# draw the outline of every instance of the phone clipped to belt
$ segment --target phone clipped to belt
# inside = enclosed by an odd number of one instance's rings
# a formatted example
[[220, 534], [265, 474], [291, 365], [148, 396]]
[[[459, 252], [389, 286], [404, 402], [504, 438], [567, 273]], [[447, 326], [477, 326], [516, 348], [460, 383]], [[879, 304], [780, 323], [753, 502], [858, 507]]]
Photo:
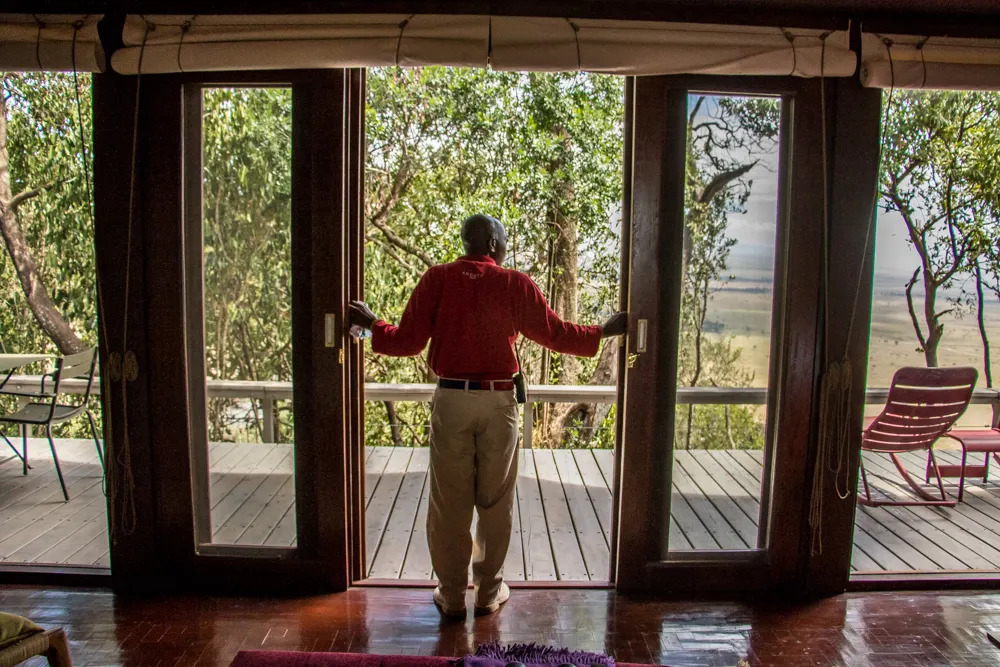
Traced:
[[520, 371], [513, 376], [513, 381], [516, 400], [517, 403], [522, 404], [526, 403], [526, 387], [523, 373]]
[[515, 342], [514, 351], [518, 367], [518, 372], [513, 376], [513, 380], [516, 402], [520, 404], [526, 403], [527, 394], [526, 393], [526, 384], [522, 366], [520, 360], [517, 346]]

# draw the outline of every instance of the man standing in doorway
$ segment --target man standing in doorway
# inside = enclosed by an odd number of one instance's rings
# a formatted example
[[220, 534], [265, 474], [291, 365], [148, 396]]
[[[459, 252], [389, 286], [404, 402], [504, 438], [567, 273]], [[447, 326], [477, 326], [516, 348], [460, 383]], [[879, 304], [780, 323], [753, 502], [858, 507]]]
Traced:
[[[465, 618], [469, 563], [471, 557], [477, 614], [493, 613], [509, 598], [509, 590], [500, 573], [509, 545], [517, 470], [518, 413], [512, 377], [519, 370], [513, 346], [519, 333], [556, 352], [590, 357], [597, 353], [601, 338], [626, 333], [627, 314], [618, 312], [602, 326], [583, 326], [562, 321], [547, 304], [537, 285], [525, 274], [501, 267], [506, 253], [506, 233], [502, 224], [490, 215], [475, 214], [464, 221], [461, 232], [466, 254], [454, 262], [427, 269], [410, 298], [398, 327], [381, 320], [361, 301], [350, 303], [350, 323], [372, 331], [373, 351], [392, 356], [413, 356], [421, 353], [430, 339], [429, 366], [440, 379], [432, 401], [430, 443], [430, 492], [427, 531], [432, 564], [440, 582], [432, 597], [443, 615]], [[475, 540], [470, 533], [474, 507], [479, 514]]]

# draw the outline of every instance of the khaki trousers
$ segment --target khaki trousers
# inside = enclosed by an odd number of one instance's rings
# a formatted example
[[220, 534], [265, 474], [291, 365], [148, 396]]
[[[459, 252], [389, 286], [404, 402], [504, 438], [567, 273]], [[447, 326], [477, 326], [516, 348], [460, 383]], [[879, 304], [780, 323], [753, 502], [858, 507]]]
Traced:
[[[427, 526], [429, 551], [442, 593], [449, 606], [463, 607], [471, 558], [477, 605], [484, 606], [492, 602], [502, 581], [501, 571], [509, 545], [517, 470], [518, 412], [513, 391], [492, 391], [437, 388], [432, 402], [430, 441], [430, 490]], [[470, 535], [474, 508], [478, 512], [478, 520], [475, 539]]]

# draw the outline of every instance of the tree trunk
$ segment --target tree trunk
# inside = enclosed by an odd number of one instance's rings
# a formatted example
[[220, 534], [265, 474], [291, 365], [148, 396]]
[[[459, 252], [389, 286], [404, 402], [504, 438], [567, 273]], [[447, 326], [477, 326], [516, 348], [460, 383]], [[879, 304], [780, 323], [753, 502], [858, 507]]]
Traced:
[[[552, 308], [563, 320], [576, 321], [578, 311], [579, 267], [578, 263], [579, 253], [576, 220], [565, 213], [567, 204], [574, 198], [573, 183], [568, 179], [561, 182], [557, 187], [548, 223], [553, 234], [550, 264], [552, 273], [551, 292], [548, 296]], [[566, 433], [562, 429], [573, 413], [574, 406], [570, 404], [551, 404], [548, 410], [544, 411], [539, 430], [542, 442], [551, 446], [564, 440]], [[580, 360], [572, 355], [560, 355], [558, 371], [553, 379], [559, 385], [571, 385], [579, 382]], [[571, 138], [566, 130], [557, 127], [552, 130], [562, 141], [567, 156], [571, 148]], [[554, 174], [563, 167], [564, 158], [558, 158], [549, 168]]]
[[[575, 404], [558, 404], [561, 409], [558, 413], [553, 412], [553, 429], [563, 445], [567, 444], [567, 437], [568, 429], [576, 424], [587, 429], [584, 440], [588, 445], [592, 439], [597, 426], [604, 420], [610, 410], [611, 404], [599, 404], [577, 403]], [[598, 363], [588, 385], [616, 385], [618, 374], [617, 364], [618, 354], [618, 343], [610, 340], [605, 342], [601, 351]]]
[[38, 324], [63, 355], [83, 351], [87, 347], [79, 338], [54, 304], [38, 272], [37, 266], [25, 239], [17, 217], [17, 207], [26, 200], [40, 193], [43, 188], [13, 196], [11, 189], [11, 180], [7, 138], [7, 110], [5, 101], [0, 95], [0, 229], [28, 304]]
[[987, 389], [993, 387], [991, 352], [991, 347], [985, 323], [984, 300], [984, 294], [981, 267], [978, 258], [975, 263], [975, 269], [977, 300], [977, 319], [983, 350], [985, 380]]
[[930, 273], [925, 268], [924, 275], [924, 315], [928, 333], [924, 347], [925, 361], [928, 367], [938, 367], [938, 349], [943, 333], [943, 325], [940, 321], [940, 316], [936, 311], [937, 285]]
[[390, 427], [393, 446], [400, 447], [404, 444], [394, 403], [393, 401], [382, 401], [386, 410], [388, 420]]

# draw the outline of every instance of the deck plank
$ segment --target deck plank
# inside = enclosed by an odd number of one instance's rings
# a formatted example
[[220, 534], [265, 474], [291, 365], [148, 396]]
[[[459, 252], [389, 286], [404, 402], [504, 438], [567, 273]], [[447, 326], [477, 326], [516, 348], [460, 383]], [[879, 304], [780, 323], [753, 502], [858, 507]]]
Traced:
[[512, 525], [510, 542], [503, 566], [503, 577], [509, 581], [525, 581], [524, 549], [521, 540], [520, 517], [520, 502], [517, 492], [517, 486], [515, 482], [515, 490], [512, 513]]
[[268, 546], [291, 547], [297, 543], [297, 529], [295, 505], [293, 502], [280, 518], [276, 524], [267, 536], [264, 544]]
[[426, 448], [413, 449], [407, 463], [399, 490], [386, 522], [380, 543], [369, 561], [369, 578], [399, 578], [408, 549], [421, 496], [428, 476], [429, 452]]
[[[981, 540], [977, 530], [979, 526], [954, 508], [908, 507], [895, 507], [884, 506], [875, 508], [867, 508], [873, 516], [877, 516], [878, 510], [882, 510], [906, 525], [914, 533], [922, 536], [972, 569], [994, 569], [1000, 565], [1000, 551], [990, 544]], [[886, 461], [881, 461], [878, 456], [870, 456], [866, 455], [866, 468], [886, 476], [898, 472]], [[870, 475], [869, 483], [880, 483], [881, 479], [872, 480]]]
[[522, 547], [524, 551], [525, 577], [531, 581], [550, 581], [558, 579], [557, 571], [550, 541], [534, 459], [535, 450], [521, 449], [519, 467], [522, 473], [518, 476], [517, 485], [519, 499]]
[[589, 580], [596, 581], [608, 581], [610, 572], [610, 553], [607, 543], [603, 541], [604, 535], [595, 507], [585, 486], [572, 451], [565, 449], [551, 450], [555, 465], [560, 478], [571, 517], [579, 549], [583, 557]]
[[605, 540], [605, 544], [610, 547], [611, 541], [612, 517], [612, 506], [613, 500], [611, 491], [606, 484], [603, 476], [591, 450], [576, 449], [571, 451], [582, 480], [593, 506]]
[[[243, 444], [241, 455], [234, 459], [232, 465], [225, 469], [220, 468], [210, 469], [210, 475], [209, 504], [213, 513], [234, 489], [238, 487], [257, 465], [275, 450], [271, 446], [259, 444]], [[223, 505], [223, 510], [227, 509]]]
[[295, 496], [295, 486], [293, 474], [274, 476], [281, 483], [274, 495], [269, 498], [264, 506], [236, 539], [235, 543], [239, 545], [265, 545], [284, 546], [268, 540], [272, 534], [282, 518], [288, 515], [294, 516]]
[[[0, 515], [5, 519], [13, 518], [18, 511], [22, 511], [31, 506], [41, 498], [47, 498], [53, 488], [60, 489], [57, 476], [51, 454], [30, 458], [30, 440], [29, 443], [29, 463], [34, 467], [25, 475], [21, 475], [21, 465], [19, 460], [12, 460], [3, 464], [4, 474], [4, 487], [0, 492]], [[100, 476], [95, 452], [93, 462], [83, 459], [61, 457], [61, 468], [68, 487], [68, 479], [90, 474]], [[57, 451], [64, 448], [57, 444]]]
[[671, 496], [671, 517], [668, 537], [670, 550], [714, 550], [719, 548], [718, 541], [713, 537], [684, 496], [676, 491], [676, 487]]
[[[286, 451], [282, 452], [282, 445], [275, 445], [277, 460], [271, 469], [266, 471], [263, 462], [260, 471], [262, 478], [259, 483], [251, 489], [249, 485], [244, 489], [248, 492], [237, 509], [227, 514], [228, 506], [223, 505], [222, 509], [216, 509], [212, 511], [213, 535], [213, 542], [219, 544], [239, 544], [242, 536], [261, 516], [275, 499], [277, 495], [287, 480], [293, 480], [292, 471], [292, 447], [285, 445]], [[227, 498], [230, 505], [235, 502], [236, 497]]]
[[[246, 526], [245, 521], [242, 525], [237, 516], [248, 502], [256, 495], [262, 498], [268, 495], [264, 482], [291, 474], [291, 448], [286, 445], [270, 445], [268, 453], [258, 462], [244, 472], [233, 474], [239, 476], [239, 480], [225, 496], [212, 507], [211, 518], [213, 532], [212, 541], [217, 544], [232, 543], [242, 533]], [[252, 506], [243, 512], [253, 512]]]
[[614, 487], [614, 451], [609, 449], [595, 449], [591, 450], [605, 480], [605, 484], [609, 490], [613, 491]]
[[[427, 540], [426, 524], [429, 508], [430, 478], [428, 473], [423, 484], [404, 560], [401, 566], [400, 578], [407, 580], [428, 580], [432, 578], [433, 570]], [[429, 448], [419, 448], [414, 451], [414, 457], [425, 458], [429, 467]]]
[[589, 579], [588, 571], [578, 540], [567, 498], [553, 455], [553, 450], [536, 450], [534, 458], [548, 531], [548, 537], [555, 560], [559, 580], [580, 581]]
[[370, 564], [374, 562], [375, 555], [379, 548], [385, 530], [405, 477], [405, 474], [414, 449], [406, 447], [396, 447], [391, 449], [386, 466], [382, 473], [377, 487], [372, 497], [366, 513], [366, 563]]
[[[106, 506], [105, 507], [103, 495], [99, 499], [89, 505], [87, 510], [77, 517], [70, 529], [63, 537], [51, 541], [51, 545], [36, 555], [29, 555], [25, 553], [16, 554], [14, 559], [19, 561], [39, 563], [58, 564], [71, 560], [74, 554], [96, 539], [104, 551], [108, 551], [108, 532]], [[76, 523], [86, 518], [84, 523]]]
[[[687, 475], [700, 491], [702, 497], [710, 503], [736, 533], [743, 545], [735, 548], [756, 548], [757, 534], [756, 513], [749, 509], [745, 510], [738, 501], [733, 499], [720, 485], [720, 476], [725, 472], [719, 466], [710, 474], [700, 463], [694, 452], [686, 451], [675, 452], [676, 456], [674, 465], [682, 467]], [[746, 503], [745, 496], [742, 501]]]
[[[679, 457], [675, 457], [672, 478], [674, 490], [684, 498], [716, 546], [709, 548], [728, 549], [735, 549], [746, 548], [745, 544], [738, 534], [729, 523], [726, 518], [702, 492], [683, 466], [678, 464]], [[695, 540], [690, 537], [690, 533], [685, 526], [685, 531], [693, 545]]]
[[385, 468], [388, 463], [389, 457], [393, 448], [381, 446], [366, 448], [368, 450], [365, 463], [365, 500], [366, 508], [370, 505], [372, 497], [381, 479], [382, 474]]
[[89, 565], [104, 567], [110, 567], [110, 557], [107, 533], [105, 528], [105, 531], [95, 537], [82, 548], [64, 559], [60, 564]]
[[[858, 545], [861, 547], [858, 561], [868, 563], [867, 558], [873, 561], [880, 570], [896, 571], [908, 569], [907, 565], [890, 550], [872, 536], [866, 528], [872, 526], [866, 519], [855, 524], [855, 552], [859, 552]], [[748, 494], [759, 497], [761, 487], [762, 465], [758, 458], [745, 451], [737, 450], [729, 450], [720, 455], [732, 461], [733, 465], [726, 465], [732, 476]], [[896, 536], [886, 532], [880, 526], [876, 526], [879, 532], [885, 533], [885, 539], [896, 544], [901, 544]]]
[[[99, 488], [101, 483], [100, 479], [88, 478], [66, 479], [71, 501], [65, 502], [57, 484], [56, 489], [46, 500], [39, 502], [2, 525], [2, 539], [0, 539], [0, 554], [4, 554], [4, 560], [16, 562], [15, 554], [34, 540], [49, 533], [58, 526], [71, 526], [81, 512], [85, 511], [91, 502], [96, 502], [95, 498], [85, 499], [87, 490], [95, 487]], [[76, 503], [71, 502], [74, 497], [78, 499]]]

